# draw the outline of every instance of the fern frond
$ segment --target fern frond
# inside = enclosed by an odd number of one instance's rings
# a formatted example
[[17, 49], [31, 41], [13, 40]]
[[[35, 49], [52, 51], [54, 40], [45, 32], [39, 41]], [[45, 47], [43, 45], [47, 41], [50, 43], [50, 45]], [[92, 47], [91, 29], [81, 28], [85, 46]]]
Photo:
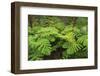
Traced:
[[72, 25], [67, 25], [69, 26], [66, 26], [62, 32], [61, 33], [61, 34], [66, 35], [66, 33], [74, 31], [73, 30], [73, 29]]
[[67, 54], [73, 54], [81, 49], [82, 45], [74, 42], [75, 43], [70, 44], [70, 45], [67, 50]]
[[83, 35], [80, 37], [79, 38], [77, 41], [85, 46], [88, 46], [88, 36], [87, 35]]
[[50, 54], [52, 51], [51, 45], [49, 41], [50, 40], [44, 39], [39, 39], [37, 42], [38, 45], [37, 48], [38, 46], [37, 51], [40, 51], [42, 53], [40, 54], [46, 55], [50, 55]]

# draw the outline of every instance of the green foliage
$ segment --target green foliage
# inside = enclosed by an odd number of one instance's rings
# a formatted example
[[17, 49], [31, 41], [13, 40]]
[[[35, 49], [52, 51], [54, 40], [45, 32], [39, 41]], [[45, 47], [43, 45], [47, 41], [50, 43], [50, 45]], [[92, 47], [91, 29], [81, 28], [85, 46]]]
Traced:
[[[57, 51], [58, 47], [59, 48], [63, 49], [61, 58], [65, 59], [70, 58], [86, 58], [87, 56], [88, 40], [87, 29], [86, 25], [87, 27], [87, 18], [82, 18], [84, 17], [80, 18], [82, 17], [77, 18], [75, 26], [74, 25], [72, 22], [72, 17], [65, 17], [63, 18], [55, 16], [32, 16], [33, 18], [32, 25], [29, 25], [28, 28], [28, 45], [29, 49], [28, 47], [29, 53], [29, 60], [41, 60], [45, 57], [43, 56], [50, 56], [53, 51]], [[67, 23], [65, 23], [66, 21], [63, 20], [68, 20]], [[30, 22], [29, 24], [31, 24]]]

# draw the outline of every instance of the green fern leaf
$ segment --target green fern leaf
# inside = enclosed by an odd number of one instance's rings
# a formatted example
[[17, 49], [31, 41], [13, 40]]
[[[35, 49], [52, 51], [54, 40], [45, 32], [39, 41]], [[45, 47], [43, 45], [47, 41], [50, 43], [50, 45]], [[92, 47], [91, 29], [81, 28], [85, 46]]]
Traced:
[[88, 46], [88, 36], [87, 35], [83, 35], [80, 37], [79, 38], [77, 41], [85, 46]]

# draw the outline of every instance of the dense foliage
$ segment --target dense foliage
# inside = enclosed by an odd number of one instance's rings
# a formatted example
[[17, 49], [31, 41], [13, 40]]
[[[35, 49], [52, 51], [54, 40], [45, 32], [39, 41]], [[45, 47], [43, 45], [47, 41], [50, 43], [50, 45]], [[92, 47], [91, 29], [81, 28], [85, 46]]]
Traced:
[[29, 52], [28, 56], [29, 60], [35, 60], [52, 59], [66, 59], [83, 58], [87, 58], [88, 42], [87, 25], [87, 18], [85, 17], [66, 17], [50, 16], [35, 16], [29, 15], [28, 20], [29, 20], [28, 33], [28, 48]]

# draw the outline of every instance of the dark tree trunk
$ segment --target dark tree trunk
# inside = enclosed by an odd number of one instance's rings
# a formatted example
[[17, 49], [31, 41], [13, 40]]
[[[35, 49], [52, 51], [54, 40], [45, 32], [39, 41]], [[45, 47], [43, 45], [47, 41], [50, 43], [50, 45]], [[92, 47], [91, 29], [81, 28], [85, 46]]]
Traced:
[[58, 59], [62, 59], [62, 54], [64, 50], [65, 49], [59, 48], [57, 48], [56, 51], [53, 51], [50, 56], [44, 56], [43, 59], [45, 60]]
[[67, 22], [67, 18], [62, 16], [60, 18], [64, 23], [66, 26]]
[[28, 23], [32, 28], [32, 16], [30, 14], [28, 17]]
[[74, 28], [76, 24], [77, 17], [72, 17], [72, 22]]

